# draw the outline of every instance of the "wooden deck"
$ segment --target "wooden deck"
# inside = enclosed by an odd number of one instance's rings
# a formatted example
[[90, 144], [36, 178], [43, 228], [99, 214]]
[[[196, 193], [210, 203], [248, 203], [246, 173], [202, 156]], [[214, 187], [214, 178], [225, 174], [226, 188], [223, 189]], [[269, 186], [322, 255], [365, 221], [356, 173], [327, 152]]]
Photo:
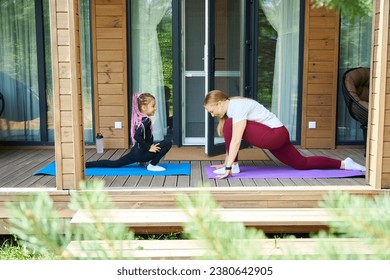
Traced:
[[[105, 180], [107, 188], [141, 188], [146, 187], [150, 188], [173, 187], [195, 187], [202, 184], [214, 187], [250, 187], [295, 186], [367, 186], [364, 178], [309, 179], [230, 179], [224, 180], [208, 179], [203, 168], [207, 165], [221, 163], [221, 161], [191, 161], [191, 176], [106, 176], [102, 177], [90, 176], [86, 177], [86, 181], [95, 178], [99, 178]], [[54, 160], [54, 149], [0, 149], [0, 188], [55, 188], [55, 176], [32, 176], [32, 174]], [[314, 150], [300, 149], [301, 153], [308, 155], [324, 155], [339, 159], [343, 159], [349, 156], [359, 163], [364, 165], [365, 161], [363, 149], [353, 148], [349, 149], [323, 150]], [[108, 159], [116, 159], [128, 151], [125, 150], [106, 150], [104, 154], [97, 154], [94, 149], [87, 149], [86, 154], [87, 160]], [[283, 165], [267, 151], [265, 151], [271, 159], [264, 161], [240, 161], [241, 166]], [[176, 163], [181, 161], [168, 161], [172, 163]]]
[[[211, 195], [220, 208], [244, 209], [273, 208], [295, 209], [304, 208], [317, 208], [328, 192], [334, 190], [341, 190], [357, 195], [374, 196], [389, 192], [389, 190], [377, 190], [366, 184], [364, 178], [310, 179], [234, 179], [222, 180], [208, 179], [204, 171], [204, 166], [222, 162], [206, 160], [202, 161], [191, 161], [191, 176], [114, 176], [98, 177], [106, 181], [106, 190], [116, 209], [157, 209], [164, 210], [177, 208], [177, 195], [197, 196], [201, 184], [210, 186]], [[54, 149], [0, 149], [0, 234], [9, 234], [9, 214], [6, 210], [5, 202], [17, 201], [33, 192], [36, 193], [45, 192], [49, 194], [59, 215], [63, 219], [70, 221], [76, 212], [69, 208], [72, 191], [55, 189], [55, 176], [32, 176], [32, 174], [54, 160]], [[340, 159], [344, 159], [348, 156], [363, 165], [365, 161], [363, 149], [349, 149], [323, 150], [300, 150], [304, 155], [325, 155]], [[87, 149], [86, 154], [87, 160], [107, 159], [116, 159], [128, 151], [125, 150], [108, 150], [103, 154], [96, 154], [94, 149]], [[267, 226], [267, 232], [311, 232], [313, 228], [308, 228], [304, 225], [292, 229], [282, 223], [276, 229], [272, 226]], [[260, 161], [241, 161], [240, 165], [282, 165], [267, 152], [270, 160]], [[155, 232], [173, 232], [172, 225], [155, 227]], [[97, 177], [85, 177], [89, 180]], [[148, 227], [146, 232], [151, 231]]]

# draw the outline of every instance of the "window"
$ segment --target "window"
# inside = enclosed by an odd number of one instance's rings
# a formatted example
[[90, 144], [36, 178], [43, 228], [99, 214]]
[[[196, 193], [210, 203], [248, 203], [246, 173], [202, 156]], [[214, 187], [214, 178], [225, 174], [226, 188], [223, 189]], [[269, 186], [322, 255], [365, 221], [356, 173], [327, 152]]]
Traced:
[[41, 137], [40, 118], [40, 99], [42, 98], [38, 82], [38, 61], [36, 28], [37, 24], [35, 15], [36, 11], [34, 1], [26, 0], [14, 1], [10, 0], [1, 1], [0, 14], [0, 83], [0, 90], [3, 100], [3, 109], [0, 118], [0, 141], [40, 141]]
[[356, 144], [363, 144], [364, 140], [362, 130], [359, 123], [353, 119], [350, 115], [343, 99], [342, 90], [342, 77], [346, 70], [356, 67], [370, 67], [371, 59], [371, 47], [372, 25], [372, 18], [360, 19], [353, 22], [342, 16], [341, 18], [340, 31], [339, 71], [338, 107], [337, 112], [337, 145]]
[[164, 139], [167, 134], [167, 130], [169, 118], [167, 120], [167, 110], [169, 110], [170, 102], [165, 102], [171, 100], [170, 91], [172, 88], [172, 57], [170, 53], [172, 49], [172, 0], [149, 1], [138, 0], [136, 1], [131, 1], [131, 27], [132, 75], [132, 92], [149, 92], [155, 96], [157, 109], [154, 119], [154, 129], [153, 134], [156, 141]]
[[258, 41], [257, 78], [258, 80], [256, 97], [258, 101], [278, 116], [278, 117], [290, 132], [291, 141], [297, 141], [298, 101], [299, 69], [300, 55], [299, 51], [300, 45], [300, 33], [301, 1], [259, 0], [260, 5], [258, 12]]
[[[49, 144], [54, 142], [53, 95], [53, 87], [52, 82], [49, 7], [49, 0], [38, 0], [34, 1], [28, 0], [2, 0], [0, 6], [0, 59], [0, 91], [1, 95], [0, 104], [0, 142], [7, 143], [36, 144]], [[86, 142], [93, 142], [92, 107], [92, 71], [90, 33], [90, 0], [81, 0], [80, 5], [80, 16], [82, 70], [82, 80], [85, 138]]]

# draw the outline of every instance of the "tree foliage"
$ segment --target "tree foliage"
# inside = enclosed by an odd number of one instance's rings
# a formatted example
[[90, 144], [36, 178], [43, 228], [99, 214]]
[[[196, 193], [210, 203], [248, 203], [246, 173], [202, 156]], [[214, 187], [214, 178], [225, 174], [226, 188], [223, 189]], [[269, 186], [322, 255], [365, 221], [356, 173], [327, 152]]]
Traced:
[[263, 233], [254, 229], [248, 229], [241, 223], [229, 223], [222, 221], [220, 217], [215, 213], [216, 205], [208, 191], [204, 190], [191, 197], [186, 195], [178, 196], [179, 207], [183, 209], [190, 219], [184, 226], [184, 229], [191, 239], [200, 240], [206, 249], [207, 253], [201, 258], [220, 260], [233, 260], [256, 259], [263, 259], [262, 255], [258, 253], [258, 246], [255, 251], [249, 248], [254, 248], [252, 241], [265, 238]]
[[[131, 256], [124, 256], [121, 249], [128, 241], [134, 239], [133, 233], [129, 231], [125, 225], [116, 223], [103, 223], [99, 214], [99, 210], [113, 208], [112, 203], [104, 190], [104, 181], [94, 180], [81, 182], [80, 191], [72, 193], [69, 207], [75, 211], [82, 209], [88, 211], [91, 222], [77, 226], [69, 224], [69, 222], [59, 218], [58, 212], [54, 207], [52, 201], [47, 193], [33, 194], [27, 199], [12, 203], [6, 204], [11, 216], [10, 222], [12, 226], [11, 232], [17, 235], [25, 247], [32, 251], [47, 257], [47, 258], [64, 259], [124, 259], [131, 258]], [[71, 241], [75, 241], [80, 250], [84, 252], [83, 254], [74, 255], [65, 249]], [[87, 240], [89, 242], [81, 242]]]
[[341, 13], [352, 20], [356, 20], [362, 18], [370, 17], [372, 15], [373, 1], [371, 0], [313, 0], [313, 7], [324, 7], [327, 9], [335, 9], [340, 15]]
[[[207, 191], [202, 191], [198, 195], [179, 197], [180, 205], [186, 212], [190, 220], [185, 226], [185, 230], [192, 239], [201, 240], [208, 251], [204, 257], [208, 259], [227, 259], [231, 260], [248, 259], [297, 259], [339, 260], [388, 259], [390, 255], [390, 195], [378, 196], [373, 199], [365, 197], [353, 196], [347, 193], [333, 192], [328, 194], [321, 206], [325, 208], [331, 216], [337, 217], [340, 221], [329, 223], [330, 231], [326, 232], [322, 231], [311, 236], [316, 243], [316, 253], [305, 255], [295, 251], [291, 246], [287, 245], [283, 249], [287, 254], [276, 256], [271, 256], [262, 253], [271, 249], [261, 240], [265, 241], [263, 234], [244, 227], [242, 223], [228, 223], [221, 221], [215, 212], [216, 205]], [[356, 243], [346, 243], [334, 242], [338, 238], [354, 238], [360, 242], [360, 247], [354, 247]], [[363, 253], [362, 247], [369, 248], [370, 253]], [[274, 251], [277, 251], [279, 242], [276, 238]], [[290, 235], [283, 238], [296, 238]]]
[[[199, 192], [189, 195], [181, 194], [177, 196], [178, 205], [188, 217], [188, 221], [184, 226], [185, 235], [202, 243], [206, 251], [202, 259], [233, 260], [260, 259], [327, 259], [331, 260], [346, 259], [390, 259], [390, 196], [386, 195], [369, 198], [340, 192], [328, 193], [322, 206], [333, 216], [338, 217], [339, 221], [330, 223], [330, 231], [317, 234], [312, 236], [317, 243], [318, 248], [315, 254], [302, 254], [287, 246], [282, 250], [288, 254], [271, 255], [266, 252], [279, 250], [279, 238], [274, 238], [274, 248], [270, 248], [270, 241], [263, 233], [252, 228], [247, 228], [241, 223], [224, 222], [218, 213], [218, 208], [207, 188], [203, 187]], [[51, 199], [46, 193], [35, 194], [22, 201], [8, 204], [7, 207], [12, 215], [11, 222], [12, 227], [11, 232], [16, 234], [19, 240], [23, 242], [22, 246], [49, 259], [131, 259], [133, 250], [142, 250], [143, 248], [130, 249], [134, 234], [123, 224], [102, 222], [100, 210], [115, 208], [104, 189], [104, 181], [95, 181], [81, 182], [80, 191], [72, 191], [70, 207], [74, 210], [83, 209], [88, 212], [91, 222], [78, 226], [73, 225], [60, 219]], [[371, 251], [369, 255], [352, 246], [357, 243], [333, 243], [338, 238], [356, 238]], [[78, 248], [77, 252], [67, 249], [71, 242]]]

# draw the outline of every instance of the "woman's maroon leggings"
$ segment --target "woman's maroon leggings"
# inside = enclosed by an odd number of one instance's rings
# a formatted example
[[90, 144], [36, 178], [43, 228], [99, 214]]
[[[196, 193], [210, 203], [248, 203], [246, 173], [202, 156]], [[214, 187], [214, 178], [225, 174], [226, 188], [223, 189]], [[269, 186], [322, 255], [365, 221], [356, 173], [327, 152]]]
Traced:
[[[312, 169], [339, 169], [341, 165], [341, 160], [334, 159], [322, 156], [312, 156], [306, 157], [300, 154], [300, 152], [294, 147], [290, 141], [288, 130], [284, 126], [276, 128], [272, 128], [254, 121], [247, 121], [246, 127], [242, 138], [251, 145], [264, 149], [268, 149], [275, 157], [285, 164], [294, 168], [303, 170]], [[229, 151], [233, 130], [232, 119], [230, 118], [225, 121], [223, 129], [226, 148]], [[235, 162], [238, 161], [238, 154], [235, 160]]]

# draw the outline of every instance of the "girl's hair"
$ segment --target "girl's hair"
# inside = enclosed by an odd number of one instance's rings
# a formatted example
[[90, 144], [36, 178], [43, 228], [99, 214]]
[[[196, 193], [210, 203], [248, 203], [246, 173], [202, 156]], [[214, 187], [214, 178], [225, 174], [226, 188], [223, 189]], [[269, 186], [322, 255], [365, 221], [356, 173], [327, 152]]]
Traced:
[[136, 141], [135, 141], [134, 137], [135, 133], [136, 130], [139, 125], [143, 125], [142, 122], [142, 118], [146, 117], [150, 117], [149, 116], [142, 112], [142, 107], [143, 105], [147, 105], [153, 100], [155, 100], [155, 98], [152, 94], [148, 93], [134, 93], [132, 99], [132, 105], [131, 126], [131, 139], [134, 146]]
[[[220, 101], [224, 101], [229, 100], [229, 97], [223, 92], [219, 90], [213, 90], [209, 92], [208, 93], [205, 97], [203, 104], [204, 106], [209, 105], [214, 105], [218, 103]], [[219, 120], [217, 128], [217, 132], [219, 136], [223, 136], [223, 127], [227, 117], [226, 113], [222, 118], [219, 118]]]

